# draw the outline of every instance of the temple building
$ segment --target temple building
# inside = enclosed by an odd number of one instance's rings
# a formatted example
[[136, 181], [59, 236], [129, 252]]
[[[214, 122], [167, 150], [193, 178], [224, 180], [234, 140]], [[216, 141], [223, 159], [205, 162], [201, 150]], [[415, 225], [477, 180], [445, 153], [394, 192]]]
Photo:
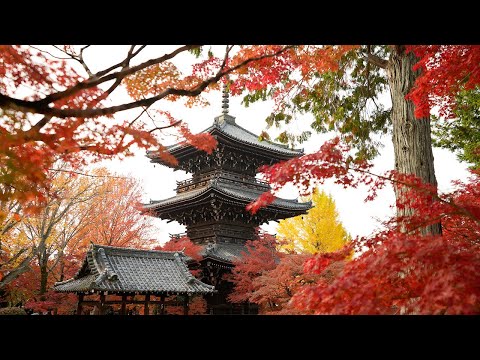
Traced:
[[[142, 305], [144, 314], [149, 315], [151, 306], [156, 304], [160, 315], [168, 313], [166, 297], [182, 298], [183, 312], [187, 316], [189, 301], [195, 295], [210, 295], [216, 292], [213, 286], [204, 283], [194, 277], [190, 272], [186, 264], [188, 257], [181, 252], [172, 252], [126, 248], [92, 244], [86, 254], [82, 265], [74, 277], [65, 281], [55, 283], [54, 290], [58, 292], [76, 293], [78, 297], [77, 315], [83, 315], [85, 305], [93, 307], [97, 310], [96, 314], [102, 315], [112, 305], [120, 305], [120, 315], [126, 315], [128, 304]], [[178, 301], [173, 304], [178, 305]]]
[[212, 134], [219, 144], [211, 155], [184, 142], [166, 148], [178, 160], [178, 164], [173, 166], [164, 162], [153, 152], [146, 153], [152, 162], [161, 164], [191, 173], [191, 178], [177, 183], [176, 195], [170, 198], [151, 202], [143, 206], [151, 215], [171, 221], [176, 221], [186, 226], [186, 234], [191, 241], [203, 247], [203, 259], [197, 267], [201, 268], [203, 276], [202, 281], [215, 286], [217, 293], [206, 297], [209, 313], [214, 314], [235, 313], [244, 314], [257, 312], [256, 307], [249, 304], [229, 304], [227, 297], [232, 288], [232, 284], [224, 279], [223, 274], [233, 267], [232, 261], [245, 251], [245, 242], [256, 238], [256, 228], [269, 221], [283, 219], [303, 214], [311, 207], [311, 203], [301, 203], [297, 201], [277, 198], [269, 205], [252, 214], [246, 210], [246, 205], [253, 201], [270, 188], [269, 184], [255, 178], [259, 167], [301, 156], [304, 150], [292, 149], [285, 145], [261, 139], [256, 135], [237, 124], [234, 117], [228, 114], [228, 92], [223, 90], [223, 110], [221, 115], [214, 118], [213, 124], [202, 132]]

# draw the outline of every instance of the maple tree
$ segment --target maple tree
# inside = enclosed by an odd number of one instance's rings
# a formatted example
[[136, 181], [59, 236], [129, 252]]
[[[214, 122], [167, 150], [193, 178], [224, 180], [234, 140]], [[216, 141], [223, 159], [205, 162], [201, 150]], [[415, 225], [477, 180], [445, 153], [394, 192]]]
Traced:
[[474, 90], [480, 83], [480, 70], [478, 65], [480, 61], [480, 46], [476, 45], [417, 45], [413, 46], [409, 46], [407, 50], [414, 53], [419, 61], [414, 65], [414, 70], [421, 70], [421, 76], [417, 78], [415, 85], [411, 92], [406, 96], [415, 103], [415, 115], [420, 118], [429, 115], [433, 107], [438, 107], [438, 113], [441, 118], [451, 119], [456, 117], [454, 111], [457, 107], [457, 96], [460, 92]]
[[277, 236], [283, 243], [281, 247], [282, 249], [299, 253], [307, 252], [313, 254], [320, 252], [329, 252], [338, 250], [344, 246], [349, 239], [349, 236], [341, 223], [338, 219], [338, 215], [333, 197], [318, 189], [313, 192], [311, 199], [314, 205], [305, 215], [301, 215], [279, 221], [277, 229]]
[[268, 234], [266, 234], [253, 241], [247, 241], [246, 246], [246, 251], [240, 259], [234, 260], [234, 265], [231, 276], [229, 278], [234, 284], [234, 290], [228, 297], [229, 301], [236, 302], [246, 302], [250, 300], [251, 294], [258, 290], [258, 284], [254, 284], [254, 280], [260, 276], [266, 271], [273, 270], [276, 266], [276, 261], [278, 254], [276, 250], [277, 242], [275, 238]]
[[[319, 314], [475, 314], [480, 313], [480, 296], [477, 273], [480, 268], [480, 256], [478, 238], [480, 231], [479, 175], [474, 173], [467, 183], [456, 182], [457, 189], [451, 193], [437, 195], [430, 184], [424, 184], [417, 178], [416, 187], [408, 186], [408, 204], [400, 205], [416, 208], [416, 214], [410, 217], [406, 231], [397, 227], [395, 218], [388, 222], [385, 230], [364, 239], [358, 239], [354, 241], [357, 251], [361, 248], [363, 252], [356, 258], [346, 264], [343, 273], [330, 284], [320, 284], [300, 290], [291, 300], [294, 307]], [[305, 263], [305, 271], [319, 273], [334, 259], [331, 254], [321, 254]], [[418, 230], [423, 224], [438, 221], [442, 219], [443, 235], [422, 235]], [[398, 181], [411, 183], [415, 179], [396, 174]], [[345, 254], [334, 254], [341, 257]]]
[[[478, 237], [480, 233], [479, 174], [472, 171], [472, 176], [467, 183], [456, 182], [457, 189], [450, 193], [437, 193], [436, 187], [414, 176], [392, 171], [379, 175], [371, 173], [371, 165], [364, 161], [350, 160], [348, 147], [337, 139], [324, 144], [318, 153], [305, 155], [306, 159], [297, 158], [269, 167], [265, 173], [267, 180], [273, 181], [274, 187], [283, 185], [292, 180], [306, 192], [312, 179], [319, 183], [333, 177], [335, 182], [346, 187], [367, 184], [369, 188], [366, 201], [374, 199], [378, 190], [393, 182], [406, 195], [395, 202], [398, 209], [408, 208], [412, 210], [401, 217], [397, 216], [385, 223], [385, 230], [368, 238], [355, 239], [352, 244], [337, 252], [317, 255], [305, 264], [305, 272], [322, 273], [332, 262], [345, 261], [351, 254], [351, 250], [355, 249], [356, 256], [346, 264], [342, 275], [329, 284], [323, 281], [301, 289], [292, 298], [291, 305], [300, 312], [322, 314], [370, 314], [403, 313], [444, 314], [478, 313], [480, 305], [476, 274], [480, 265], [479, 259]], [[425, 235], [420, 229], [439, 222], [443, 225], [442, 235]], [[264, 197], [251, 204], [250, 209], [254, 211], [269, 202], [272, 194], [266, 193]]]
[[200, 254], [202, 248], [200, 245], [194, 244], [186, 235], [181, 237], [173, 237], [163, 245], [155, 247], [154, 250], [171, 251], [180, 251], [194, 260], [198, 261], [202, 259], [202, 257]]
[[268, 234], [261, 234], [258, 239], [246, 243], [247, 251], [238, 259], [234, 261], [235, 266], [229, 278], [234, 284], [233, 292], [228, 297], [231, 302], [249, 302], [258, 304], [260, 314], [306, 314], [313, 313], [313, 311], [290, 306], [292, 297], [304, 287], [316, 285], [321, 281], [331, 283], [332, 279], [339, 275], [343, 268], [345, 262], [343, 258], [331, 263], [320, 273], [305, 272], [303, 264], [313, 258], [313, 254], [305, 253], [286, 253], [282, 251], [278, 251], [281, 247], [283, 242]]
[[[155, 150], [166, 161], [175, 162], [174, 158], [166, 151], [159, 134], [166, 128], [178, 128], [178, 137], [210, 153], [216, 145], [214, 138], [206, 134], [192, 135], [183, 121], [173, 118], [169, 112], [151, 108], [159, 100], [175, 101], [185, 97], [194, 99], [203, 91], [218, 88], [217, 82], [226, 75], [250, 63], [278, 55], [290, 47], [275, 46], [253, 47], [247, 56], [231, 60], [230, 52], [233, 46], [227, 46], [223, 56], [207, 55], [199, 45], [178, 46], [172, 51], [142, 62], [137, 61], [147, 45], [131, 46], [122, 60], [96, 72], [92, 71], [85, 56], [90, 50], [89, 45], [40, 48], [33, 46], [0, 46], [0, 53], [0, 160], [0, 201], [17, 200], [22, 203], [22, 212], [37, 211], [47, 196], [51, 183], [47, 173], [55, 161], [62, 160], [74, 167], [116, 155], [131, 156], [135, 148]], [[191, 68], [191, 72], [182, 73], [174, 63], [178, 55], [193, 52], [199, 59]], [[112, 105], [109, 101], [113, 92], [120, 86], [125, 86], [133, 101]], [[114, 113], [137, 108], [141, 109], [138, 116], [131, 118], [112, 117]], [[188, 104], [196, 103], [192, 100]]]

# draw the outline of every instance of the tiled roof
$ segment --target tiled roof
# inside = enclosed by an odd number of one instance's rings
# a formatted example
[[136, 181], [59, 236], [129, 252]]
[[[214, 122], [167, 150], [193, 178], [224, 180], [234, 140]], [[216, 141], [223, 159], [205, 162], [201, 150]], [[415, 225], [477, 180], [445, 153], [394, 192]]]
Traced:
[[[157, 201], [153, 201], [149, 204], [144, 205], [144, 209], [155, 209], [162, 206], [188, 200], [190, 201], [209, 191], [216, 191], [222, 194], [241, 200], [249, 202], [256, 200], [264, 191], [260, 189], [250, 188], [240, 186], [214, 179], [209, 182], [206, 186], [196, 189], [180, 193], [173, 197]], [[311, 206], [311, 202], [300, 203], [295, 199], [283, 199], [278, 197], [267, 207], [272, 208], [282, 208], [292, 210], [308, 210]]]
[[[219, 132], [227, 137], [238, 141], [261, 149], [265, 149], [279, 153], [291, 157], [299, 156], [303, 154], [303, 149], [290, 149], [287, 145], [276, 143], [266, 140], [260, 140], [258, 135], [255, 134], [236, 124], [234, 117], [227, 115], [222, 115], [214, 119], [215, 120], [214, 124], [200, 132], [203, 133], [208, 133]], [[185, 147], [185, 143], [178, 143], [167, 147], [168, 150], [174, 153], [178, 149]]]
[[208, 244], [202, 249], [201, 254], [204, 257], [208, 257], [222, 261], [231, 263], [232, 261], [241, 257], [243, 253], [247, 253], [247, 249], [244, 244], [228, 243], [216, 243], [214, 244]]
[[82, 267], [74, 277], [66, 281], [55, 283], [54, 290], [61, 292], [85, 292], [90, 290], [116, 292], [161, 293], [186, 293], [190, 294], [199, 293], [203, 294], [215, 292], [214, 287], [201, 282], [190, 273], [185, 262], [186, 256], [181, 252], [171, 252], [114, 247], [92, 244], [87, 253]]

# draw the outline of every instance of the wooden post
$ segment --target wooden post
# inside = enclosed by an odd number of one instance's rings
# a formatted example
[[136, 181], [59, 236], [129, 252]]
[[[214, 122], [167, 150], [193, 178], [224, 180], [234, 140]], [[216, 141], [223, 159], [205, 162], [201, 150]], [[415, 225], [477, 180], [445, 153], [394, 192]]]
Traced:
[[122, 315], [126, 315], [126, 305], [127, 295], [123, 294], [125, 295], [122, 295], [122, 299], [121, 310], [120, 314]]
[[161, 305], [160, 303], [161, 308], [160, 315], [165, 315], [165, 295], [161, 295]]
[[104, 307], [105, 305], [105, 296], [104, 292], [101, 292], [100, 297], [100, 304], [99, 315], [104, 315], [105, 311]]
[[145, 315], [149, 315], [149, 306], [150, 294], [146, 294], [145, 297], [144, 314]]
[[83, 293], [79, 293], [81, 294], [78, 294], [78, 301], [76, 313], [77, 315], [81, 315], [83, 310], [82, 307], [84, 298], [84, 294]]
[[184, 304], [184, 315], [188, 315], [188, 312], [189, 308], [188, 310], [189, 296], [187, 295], [185, 295]]

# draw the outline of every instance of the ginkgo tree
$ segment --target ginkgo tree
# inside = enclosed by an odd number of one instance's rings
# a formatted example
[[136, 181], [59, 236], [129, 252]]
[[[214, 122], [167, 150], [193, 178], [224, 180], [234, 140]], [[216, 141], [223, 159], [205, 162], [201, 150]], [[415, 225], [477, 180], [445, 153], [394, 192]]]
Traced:
[[277, 237], [282, 243], [281, 248], [285, 250], [301, 253], [305, 252], [311, 254], [335, 251], [341, 249], [346, 243], [350, 237], [339, 220], [338, 215], [333, 197], [324, 192], [317, 189], [311, 196], [313, 206], [305, 215], [301, 215], [279, 221], [277, 229]]

